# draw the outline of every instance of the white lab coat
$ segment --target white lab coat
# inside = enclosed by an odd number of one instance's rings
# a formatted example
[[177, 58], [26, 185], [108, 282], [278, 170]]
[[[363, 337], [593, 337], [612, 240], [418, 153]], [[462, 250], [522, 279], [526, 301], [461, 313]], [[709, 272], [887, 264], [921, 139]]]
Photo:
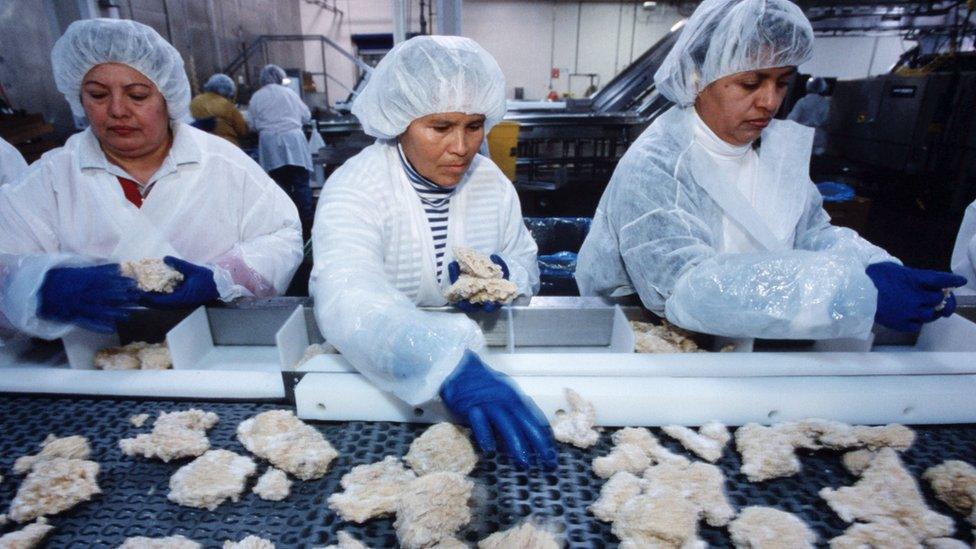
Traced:
[[28, 166], [25, 160], [18, 150], [12, 145], [0, 137], [0, 186], [15, 180], [23, 173], [27, 171]]
[[312, 162], [308, 142], [302, 131], [302, 125], [311, 121], [311, 113], [298, 95], [291, 89], [279, 84], [268, 84], [256, 92], [251, 98], [247, 112], [251, 127], [259, 131], [259, 160], [262, 168], [267, 172], [286, 165], [303, 167], [312, 172]]
[[967, 207], [956, 240], [951, 258], [951, 269], [953, 273], [966, 277], [968, 281], [964, 288], [972, 292], [976, 292], [976, 201]]
[[37, 318], [37, 294], [48, 269], [60, 266], [77, 266], [172, 255], [213, 269], [220, 298], [226, 301], [242, 296], [266, 296], [284, 292], [302, 257], [301, 231], [297, 210], [286, 194], [241, 150], [226, 141], [179, 122], [171, 122], [175, 137], [169, 154], [149, 182], [151, 188], [140, 209], [126, 199], [117, 177], [134, 179], [117, 166], [108, 162], [90, 128], [71, 137], [63, 147], [47, 152], [18, 182], [0, 187], [0, 321], [31, 335], [50, 339], [63, 336], [72, 326]]
[[[693, 110], [674, 107], [653, 122], [622, 157], [599, 204], [590, 232], [580, 251], [576, 275], [582, 295], [622, 296], [637, 293], [646, 308], [690, 330], [734, 337], [750, 337], [814, 339], [864, 336], [872, 329], [878, 292], [864, 270], [870, 263], [894, 260], [885, 251], [860, 238], [853, 230], [831, 226], [818, 191], [807, 173], [813, 131], [794, 123], [774, 120], [763, 132], [758, 167], [761, 189], [754, 204], [745, 198], [694, 137]], [[761, 250], [753, 253], [723, 253], [724, 219], [728, 217], [745, 230]], [[756, 209], [774, 209], [774, 216], [760, 214]]]
[[[420, 199], [405, 175], [395, 144], [381, 141], [369, 146], [338, 169], [325, 184], [317, 210], [313, 232], [314, 266], [310, 283], [318, 324], [325, 338], [374, 384], [413, 405], [434, 398], [444, 378], [457, 366], [465, 349], [479, 350], [485, 344], [479, 328], [463, 314], [423, 312], [415, 307], [446, 305], [443, 293], [450, 282], [437, 280], [432, 235]], [[451, 198], [444, 265], [453, 260], [453, 246], [469, 247], [483, 254], [499, 254], [509, 267], [511, 279], [523, 295], [532, 295], [539, 289], [537, 246], [523, 223], [519, 201], [513, 186], [489, 159], [477, 156]]]

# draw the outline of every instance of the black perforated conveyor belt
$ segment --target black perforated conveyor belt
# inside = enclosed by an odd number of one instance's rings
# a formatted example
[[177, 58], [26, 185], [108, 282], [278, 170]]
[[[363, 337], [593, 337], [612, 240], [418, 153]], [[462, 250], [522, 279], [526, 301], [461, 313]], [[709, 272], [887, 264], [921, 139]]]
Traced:
[[[254, 414], [287, 405], [266, 404], [0, 397], [0, 513], [6, 512], [20, 479], [12, 470], [13, 461], [21, 455], [32, 454], [47, 434], [87, 436], [93, 445], [93, 458], [101, 465], [99, 480], [103, 493], [92, 500], [49, 519], [55, 527], [46, 547], [116, 547], [129, 535], [161, 536], [181, 534], [210, 547], [220, 547], [225, 540], [240, 540], [250, 533], [273, 540], [279, 548], [320, 546], [333, 543], [339, 530], [346, 530], [371, 547], [396, 547], [393, 519], [377, 519], [360, 526], [342, 521], [327, 507], [326, 498], [339, 487], [339, 479], [355, 465], [375, 462], [387, 455], [404, 456], [411, 441], [425, 429], [424, 425], [355, 422], [314, 424], [341, 453], [326, 476], [318, 480], [293, 483], [291, 496], [280, 502], [265, 501], [248, 491], [238, 503], [226, 502], [212, 512], [179, 506], [167, 500], [169, 476], [188, 460], [167, 463], [123, 456], [116, 441], [149, 430], [156, 413], [197, 407], [218, 413], [221, 421], [209, 432], [212, 448], [224, 448], [247, 455], [235, 437], [236, 424]], [[461, 538], [473, 544], [496, 530], [511, 527], [530, 515], [548, 522], [563, 532], [567, 547], [596, 547], [617, 546], [609, 524], [598, 521], [585, 509], [598, 498], [603, 481], [591, 473], [591, 460], [610, 451], [610, 437], [605, 433], [597, 447], [584, 451], [561, 444], [559, 469], [552, 472], [519, 472], [502, 458], [482, 459], [472, 474], [479, 486], [474, 522], [461, 532]], [[739, 457], [730, 444], [719, 464], [727, 475], [727, 491], [733, 506], [770, 505], [797, 514], [812, 526], [822, 541], [838, 535], [847, 527], [816, 494], [822, 487], [852, 484], [856, 479], [843, 469], [837, 451], [803, 454], [804, 471], [798, 476], [756, 484], [748, 482], [739, 472]], [[916, 478], [928, 467], [952, 458], [976, 463], [976, 425], [917, 427], [918, 441], [902, 458]], [[971, 526], [933, 496], [926, 483], [922, 486], [931, 508], [955, 518], [958, 537], [972, 544]], [[713, 547], [730, 547], [727, 531], [702, 525], [701, 536]], [[130, 425], [129, 416], [139, 413], [150, 413], [150, 420], [140, 430]], [[684, 452], [676, 442], [656, 432], [673, 451]], [[2, 532], [14, 530], [19, 525], [7, 523]]]

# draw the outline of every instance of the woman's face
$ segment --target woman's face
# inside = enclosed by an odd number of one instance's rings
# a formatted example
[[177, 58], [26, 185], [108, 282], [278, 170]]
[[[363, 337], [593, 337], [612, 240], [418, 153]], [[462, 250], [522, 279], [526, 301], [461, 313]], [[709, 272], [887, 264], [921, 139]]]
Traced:
[[484, 128], [485, 116], [479, 114], [471, 115], [457, 112], [428, 115], [414, 120], [399, 138], [403, 151], [411, 165], [423, 176], [444, 188], [454, 187], [460, 182], [478, 151], [484, 138]]
[[709, 128], [724, 141], [734, 145], [747, 145], [757, 139], [777, 111], [786, 94], [790, 82], [796, 71], [796, 67], [781, 67], [737, 73], [727, 76], [713, 82], [700, 92], [695, 103], [696, 111]]
[[113, 63], [104, 63], [94, 67], [85, 75], [81, 89], [82, 104], [94, 132], [104, 150], [110, 155], [125, 158], [137, 158], [154, 152], [168, 143], [168, 112], [165, 100], [157, 88], [145, 75], [126, 65]]

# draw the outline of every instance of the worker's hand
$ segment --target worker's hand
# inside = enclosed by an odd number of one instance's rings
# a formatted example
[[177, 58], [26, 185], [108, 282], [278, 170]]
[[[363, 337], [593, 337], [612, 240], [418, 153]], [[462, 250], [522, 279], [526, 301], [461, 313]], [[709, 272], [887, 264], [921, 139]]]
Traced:
[[553, 469], [557, 463], [552, 431], [544, 416], [532, 401], [518, 390], [507, 376], [491, 369], [473, 352], [468, 350], [453, 373], [445, 380], [440, 389], [440, 395], [447, 408], [471, 427], [477, 444], [485, 452], [495, 452], [497, 439], [501, 439], [505, 449], [519, 467], [526, 468], [535, 463]]
[[[492, 302], [492, 301], [474, 304], [467, 300], [462, 300], [452, 304], [465, 312], [470, 313], [481, 311], [486, 312], [492, 312], [498, 309], [502, 305], [498, 302]], [[454, 284], [460, 276], [460, 267], [457, 261], [453, 261], [448, 264], [448, 271], [450, 283]], [[504, 279], [509, 279], [510, 273], [506, 263], [497, 254], [493, 254], [489, 257], [495, 264], [501, 267]]]
[[184, 280], [176, 287], [172, 293], [143, 292], [139, 302], [146, 307], [165, 309], [192, 308], [215, 300], [220, 296], [214, 280], [214, 274], [212, 270], [171, 256], [166, 256], [163, 262], [183, 274]]
[[129, 307], [136, 307], [140, 293], [135, 281], [122, 275], [118, 264], [107, 264], [93, 267], [65, 268], [55, 268], [48, 271], [39, 292], [38, 316], [44, 319], [73, 324], [92, 331], [104, 333], [112, 333], [116, 331], [116, 323], [129, 317]]
[[875, 319], [878, 323], [896, 330], [908, 332], [918, 332], [924, 323], [952, 315], [956, 307], [955, 297], [948, 290], [965, 285], [968, 281], [963, 277], [951, 273], [910, 268], [891, 262], [874, 263], [866, 268], [866, 272], [878, 290], [878, 301]]

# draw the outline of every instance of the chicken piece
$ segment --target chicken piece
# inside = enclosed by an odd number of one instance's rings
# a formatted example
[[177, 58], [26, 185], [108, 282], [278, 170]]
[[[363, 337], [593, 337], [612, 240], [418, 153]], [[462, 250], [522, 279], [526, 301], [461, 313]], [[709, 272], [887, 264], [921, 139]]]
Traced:
[[234, 542], [230, 540], [226, 540], [223, 545], [223, 549], [275, 549], [275, 544], [268, 540], [253, 535], [249, 535], [238, 542]]
[[930, 483], [937, 498], [947, 504], [954, 510], [968, 517], [969, 523], [976, 524], [976, 468], [968, 463], [957, 460], [948, 460], [939, 465], [929, 468], [924, 472], [923, 478]]
[[151, 433], [138, 435], [134, 438], [127, 438], [119, 441], [119, 446], [123, 453], [129, 456], [140, 455], [150, 459], [155, 458], [167, 462], [179, 458], [200, 456], [211, 447], [205, 432], [218, 422], [217, 414], [196, 409], [184, 411], [174, 412], [161, 412], [155, 422]]
[[325, 354], [337, 354], [338, 352], [335, 347], [328, 343], [314, 343], [307, 346], [301, 358], [295, 363], [294, 368], [296, 369], [308, 361], [317, 356]]
[[933, 538], [925, 541], [924, 545], [926, 549], [970, 549], [970, 546], [963, 541], [951, 538]]
[[877, 454], [876, 450], [860, 449], [845, 453], [842, 457], [842, 464], [850, 473], [856, 476], [860, 476], [867, 468]]
[[352, 535], [344, 531], [340, 531], [337, 535], [337, 543], [328, 546], [324, 549], [370, 549], [369, 547], [352, 537]]
[[562, 546], [552, 533], [529, 522], [525, 522], [521, 525], [501, 532], [494, 533], [478, 543], [478, 549], [507, 549], [511, 548], [532, 549], [558, 549]]
[[648, 322], [632, 321], [630, 323], [635, 336], [635, 353], [677, 353], [700, 352], [699, 347], [691, 337], [691, 333], [668, 323], [665, 319], [660, 326]]
[[665, 489], [652, 494], [646, 494], [630, 499], [620, 509], [612, 526], [612, 531], [621, 541], [620, 547], [635, 549], [648, 547], [677, 548], [706, 547], [697, 537], [697, 529], [698, 515], [695, 506], [675, 492]]
[[589, 507], [589, 511], [600, 520], [606, 522], [614, 521], [620, 508], [629, 500], [640, 495], [644, 484], [640, 478], [628, 472], [617, 472], [601, 488], [600, 497]]
[[120, 268], [122, 276], [135, 280], [139, 289], [148, 292], [172, 293], [184, 278], [183, 274], [169, 266], [162, 259], [143, 259], [136, 261], [125, 261], [120, 264]]
[[645, 492], [651, 492], [665, 488], [670, 492], [676, 493], [693, 504], [700, 515], [704, 517], [707, 523], [712, 526], [726, 526], [735, 515], [735, 511], [731, 506], [726, 496], [724, 488], [725, 479], [721, 469], [713, 465], [697, 461], [682, 463], [662, 463], [649, 468], [644, 472]]
[[149, 418], [149, 414], [144, 413], [132, 415], [129, 419], [130, 424], [135, 427], [141, 428]]
[[284, 472], [273, 467], [269, 467], [259, 478], [252, 490], [256, 494], [263, 499], [271, 501], [280, 501], [288, 497], [292, 483]]
[[57, 514], [91, 498], [101, 492], [97, 482], [99, 464], [92, 461], [62, 458], [54, 458], [36, 463], [23, 481], [10, 505], [9, 518], [20, 523], [32, 520], [38, 517]]
[[503, 277], [503, 271], [501, 267], [492, 261], [490, 257], [479, 253], [470, 248], [460, 247], [454, 247], [453, 250], [454, 259], [458, 262], [459, 269], [461, 274], [465, 274], [476, 278], [487, 279], [498, 279]]
[[899, 424], [890, 424], [882, 426], [852, 426], [839, 422], [824, 420], [806, 420], [800, 424], [816, 432], [818, 442], [824, 447], [834, 449], [841, 449], [864, 448], [871, 450], [877, 450], [888, 447], [901, 451], [908, 449], [915, 441], [915, 432], [909, 428]]
[[168, 348], [165, 343], [152, 343], [137, 351], [136, 355], [142, 370], [162, 370], [171, 369], [173, 365], [171, 356]]
[[552, 423], [554, 438], [558, 441], [570, 444], [579, 448], [588, 448], [594, 445], [599, 441], [600, 433], [594, 429], [596, 422], [596, 412], [594, 406], [573, 390], [565, 387], [563, 392], [570, 407], [569, 413], [563, 410], [558, 410]]
[[396, 511], [397, 501], [408, 484], [417, 478], [414, 472], [406, 469], [395, 456], [388, 456], [379, 462], [355, 467], [341, 479], [340, 483], [345, 491], [334, 493], [328, 498], [330, 508], [337, 512], [344, 520], [362, 523], [372, 518], [392, 514]]
[[738, 517], [729, 524], [729, 532], [733, 543], [737, 549], [786, 549], [813, 548], [817, 540], [816, 534], [799, 518], [793, 514], [769, 507], [752, 506], [742, 509]]
[[618, 446], [624, 444], [633, 444], [638, 446], [654, 463], [671, 462], [683, 463], [688, 462], [687, 458], [673, 453], [661, 444], [656, 437], [645, 428], [638, 428], [628, 427], [616, 431], [611, 437], [614, 444]]
[[104, 370], [137, 370], [141, 367], [137, 354], [143, 342], [136, 342], [120, 347], [111, 347], [97, 351], [94, 357], [94, 368]]
[[431, 426], [411, 443], [409, 450], [404, 459], [418, 475], [441, 471], [446, 472], [454, 472], [466, 475], [472, 471], [477, 463], [478, 458], [465, 430], [451, 423], [444, 422]]
[[430, 545], [430, 549], [469, 549], [469, 545], [453, 537], [442, 539], [442, 540], [431, 546]]
[[246, 480], [256, 472], [256, 465], [253, 460], [230, 451], [219, 449], [208, 451], [188, 464], [177, 470], [170, 479], [168, 499], [181, 505], [212, 510], [228, 499], [236, 502], [245, 488]]
[[91, 456], [91, 449], [87, 438], [78, 435], [59, 438], [49, 433], [40, 446], [41, 450], [38, 454], [20, 457], [14, 462], [13, 469], [16, 474], [25, 474], [38, 463], [55, 458], [62, 458], [86, 460]]
[[483, 279], [465, 275], [461, 275], [445, 292], [444, 296], [447, 301], [452, 303], [467, 299], [472, 304], [491, 302], [510, 303], [519, 293], [517, 284], [508, 280], [500, 278]]
[[40, 517], [34, 522], [19, 530], [7, 533], [0, 537], [0, 549], [32, 549], [41, 545], [42, 540], [55, 528], [49, 525], [44, 517]]
[[830, 540], [830, 549], [863, 549], [867, 548], [890, 549], [922, 549], [922, 546], [906, 528], [891, 519], [868, 523], [857, 523], [848, 528], [843, 534]]
[[894, 450], [885, 447], [878, 454], [856, 484], [838, 489], [824, 488], [818, 493], [845, 522], [875, 522], [887, 519], [895, 520], [909, 531], [916, 540], [950, 536], [954, 530], [953, 519], [931, 511], [926, 505], [916, 481], [904, 467]]
[[117, 549], [203, 549], [202, 545], [181, 535], [160, 538], [138, 537], [131, 537], [126, 539]]
[[407, 484], [396, 505], [396, 518], [394, 525], [401, 546], [407, 549], [427, 547], [450, 537], [471, 520], [471, 513], [468, 502], [473, 490], [473, 482], [458, 473], [444, 472], [436, 472], [413, 479]]
[[622, 471], [634, 474], [640, 474], [651, 465], [651, 461], [641, 447], [634, 444], [620, 444], [615, 446], [608, 455], [594, 459], [592, 463], [593, 473], [602, 478], [609, 478], [615, 474]]
[[663, 432], [680, 442], [682, 446], [691, 451], [703, 459], [713, 463], [721, 458], [725, 446], [731, 438], [727, 428], [722, 423], [712, 422], [701, 426], [698, 433], [684, 426], [672, 425], [662, 427]]
[[272, 410], [259, 414], [240, 423], [237, 429], [237, 437], [247, 450], [262, 458], [266, 459], [278, 468], [293, 475], [302, 480], [316, 479], [323, 476], [338, 453], [319, 431], [299, 419], [289, 410]]

